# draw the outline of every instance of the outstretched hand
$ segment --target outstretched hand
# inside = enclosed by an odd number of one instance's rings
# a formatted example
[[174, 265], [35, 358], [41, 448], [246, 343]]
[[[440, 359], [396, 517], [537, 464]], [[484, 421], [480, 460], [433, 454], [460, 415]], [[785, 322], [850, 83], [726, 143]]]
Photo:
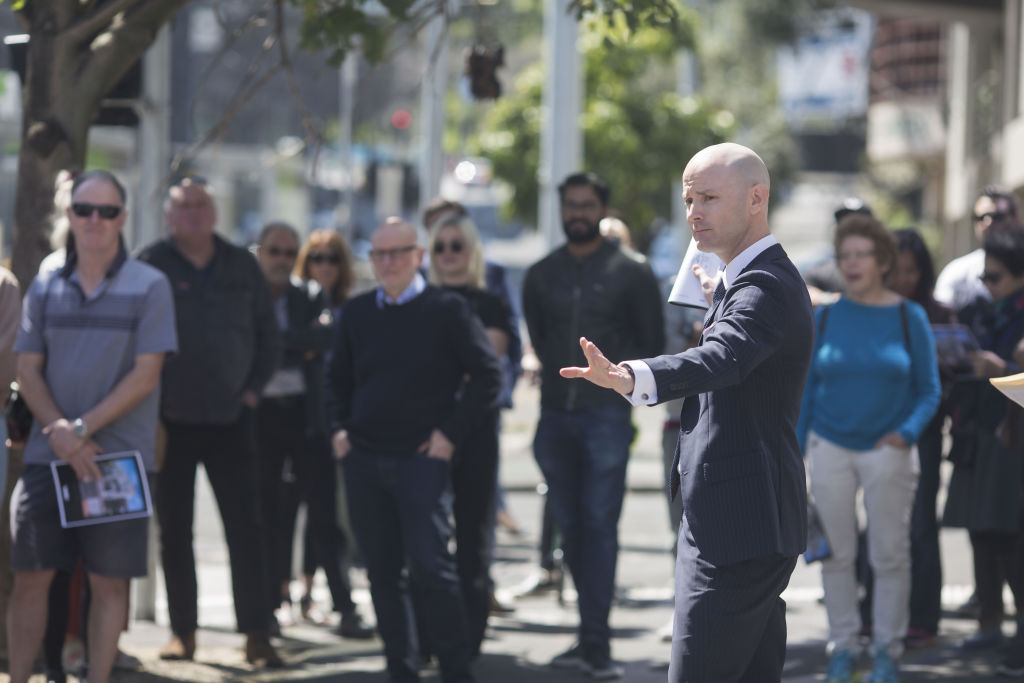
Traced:
[[595, 344], [581, 336], [580, 344], [589, 367], [569, 367], [561, 368], [559, 372], [562, 377], [571, 378], [583, 378], [599, 386], [611, 389], [625, 395], [632, 394], [634, 387], [634, 379], [633, 375], [626, 366], [615, 364], [606, 358]]

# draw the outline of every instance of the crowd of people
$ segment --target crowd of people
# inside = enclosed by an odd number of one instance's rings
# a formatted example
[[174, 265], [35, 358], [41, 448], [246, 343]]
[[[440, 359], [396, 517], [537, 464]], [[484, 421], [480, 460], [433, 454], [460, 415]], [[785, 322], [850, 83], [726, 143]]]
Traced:
[[[463, 205], [440, 199], [426, 207], [421, 228], [395, 217], [373, 230], [369, 257], [376, 283], [360, 291], [350, 249], [337, 231], [316, 230], [305, 238], [288, 222], [267, 222], [251, 251], [217, 236], [216, 193], [204, 178], [176, 179], [163, 203], [167, 237], [129, 256], [121, 231], [127, 214], [125, 189], [113, 174], [89, 170], [69, 177], [58, 199], [67, 240], [20, 297], [12, 277], [0, 270], [0, 373], [16, 379], [33, 418], [11, 507], [13, 588], [7, 622], [12, 683], [26, 683], [42, 648], [49, 682], [65, 681], [61, 658], [71, 619], [89, 681], [103, 683], [124, 658], [117, 641], [127, 625], [129, 579], [147, 574], [148, 524], [144, 518], [63, 528], [50, 463], [65, 461], [83, 482], [104, 478], [98, 455], [137, 450], [152, 490], [172, 638], [159, 653], [166, 660], [194, 659], [199, 618], [193, 534], [197, 467], [201, 462], [214, 492], [229, 554], [236, 620], [250, 664], [286, 666], [271, 640], [298, 619], [333, 625], [344, 638], [382, 638], [390, 681], [417, 681], [422, 664], [436, 657], [445, 683], [468, 683], [496, 602], [491, 568], [501, 492], [498, 470], [501, 409], [509, 406], [523, 355], [517, 299], [502, 268], [484, 259], [481, 237]], [[633, 430], [631, 406], [667, 403], [665, 473], [678, 559], [670, 680], [773, 680], [785, 634], [783, 591], [805, 537], [804, 511], [812, 505], [832, 551], [821, 563], [828, 636], [828, 683], [852, 682], [867, 642], [873, 683], [895, 683], [904, 650], [934, 644], [941, 614], [940, 526], [964, 527], [970, 534], [977, 591], [967, 605], [979, 626], [961, 647], [994, 651], [998, 673], [1024, 678], [1024, 412], [984, 380], [1020, 372], [1024, 361], [1024, 232], [1013, 195], [986, 187], [973, 206], [978, 250], [952, 262], [936, 277], [928, 247], [915, 229], [889, 230], [862, 201], [848, 201], [835, 213], [834, 261], [800, 279], [767, 228], [768, 175], [760, 159], [740, 146], [718, 146], [695, 156], [684, 175], [684, 195], [696, 238], [728, 264], [718, 281], [696, 270], [709, 302], [706, 318], [664, 305], [664, 292], [643, 256], [632, 249], [627, 223], [610, 210], [611, 188], [595, 173], [573, 173], [558, 188], [566, 242], [526, 271], [521, 309], [540, 383], [540, 416], [532, 449], [547, 486], [549, 513], [579, 598], [576, 641], [550, 663], [608, 680], [624, 674], [612, 656], [609, 618], [615, 590], [619, 527]], [[353, 600], [348, 568], [355, 558], [366, 570], [374, 612], [373, 626]], [[1004, 583], [1013, 593], [1019, 629], [1011, 640], [1002, 632]], [[292, 595], [296, 519], [306, 509], [298, 596]], [[314, 603], [312, 591], [316, 572], [323, 569], [337, 622]], [[937, 514], [943, 458], [953, 462], [944, 512]], [[715, 628], [747, 635], [725, 648]], [[760, 591], [731, 622], [739, 595]], [[736, 429], [736, 413], [756, 416]], [[736, 456], [715, 461], [715, 448]], [[734, 204], [715, 206], [718, 192]]]

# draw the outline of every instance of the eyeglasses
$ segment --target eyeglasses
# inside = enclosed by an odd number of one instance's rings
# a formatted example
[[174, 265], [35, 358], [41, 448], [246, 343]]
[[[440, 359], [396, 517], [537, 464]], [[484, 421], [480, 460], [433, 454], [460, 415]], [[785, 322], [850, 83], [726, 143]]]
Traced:
[[341, 262], [341, 258], [338, 254], [328, 253], [310, 253], [307, 258], [310, 263], [317, 264], [322, 264], [327, 263], [333, 265], [339, 265]]
[[88, 218], [92, 216], [94, 212], [98, 213], [100, 218], [106, 220], [111, 220], [116, 218], [121, 214], [123, 207], [115, 205], [99, 205], [82, 202], [76, 202], [71, 205], [72, 212], [77, 216], [81, 218]]
[[863, 260], [874, 256], [875, 252], [872, 248], [872, 250], [868, 250], [845, 252], [837, 253], [837, 261], [841, 263], [846, 261]]
[[442, 254], [450, 250], [454, 255], [462, 252], [465, 246], [463, 242], [458, 240], [454, 240], [448, 243], [440, 241], [435, 242], [433, 249], [434, 254]]
[[283, 249], [275, 246], [270, 246], [265, 249], [267, 254], [271, 257], [275, 258], [283, 256], [292, 259], [297, 258], [298, 250], [295, 248], [287, 248]]
[[389, 260], [395, 260], [411, 252], [417, 248], [416, 244], [389, 249], [374, 249], [369, 252], [370, 258], [376, 262], [383, 262]]
[[973, 214], [973, 218], [974, 222], [981, 222], [988, 218], [992, 222], [996, 222], [1005, 218], [1008, 214], [1003, 211], [991, 211], [980, 214]]
[[982, 282], [988, 284], [997, 285], [1003, 278], [1004, 274], [1002, 273], [985, 272], [978, 277]]

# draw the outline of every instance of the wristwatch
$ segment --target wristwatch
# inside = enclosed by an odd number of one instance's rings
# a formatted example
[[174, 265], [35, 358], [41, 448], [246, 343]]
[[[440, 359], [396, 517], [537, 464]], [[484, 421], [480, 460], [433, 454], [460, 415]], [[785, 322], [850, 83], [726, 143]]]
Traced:
[[82, 439], [88, 438], [89, 434], [88, 427], [85, 421], [80, 417], [74, 420], [71, 424], [71, 429], [74, 435]]

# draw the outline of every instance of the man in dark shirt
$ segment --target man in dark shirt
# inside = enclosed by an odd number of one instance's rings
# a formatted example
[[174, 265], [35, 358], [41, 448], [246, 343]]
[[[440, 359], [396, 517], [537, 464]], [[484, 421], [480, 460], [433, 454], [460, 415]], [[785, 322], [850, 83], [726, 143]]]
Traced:
[[589, 384], [571, 382], [559, 376], [559, 368], [584, 362], [578, 339], [595, 335], [612, 349], [608, 357], [623, 360], [640, 353], [657, 354], [664, 348], [664, 327], [658, 282], [648, 264], [603, 237], [598, 224], [606, 213], [609, 189], [604, 180], [589, 172], [570, 175], [559, 188], [562, 219], [567, 242], [530, 268], [524, 281], [523, 308], [533, 348], [542, 365], [541, 414], [534, 442], [534, 455], [547, 481], [555, 519], [562, 532], [565, 557], [579, 595], [579, 643], [552, 661], [553, 667], [582, 668], [596, 678], [617, 678], [623, 671], [611, 661], [609, 615], [613, 595], [618, 546], [617, 527], [625, 490], [626, 467], [634, 434], [629, 404]]
[[459, 295], [427, 285], [418, 270], [423, 256], [414, 227], [394, 217], [374, 230], [370, 254], [379, 288], [349, 300], [340, 319], [327, 374], [328, 413], [335, 456], [342, 460], [353, 527], [365, 560], [379, 631], [384, 642], [388, 671], [393, 681], [418, 681], [418, 652], [409, 591], [402, 569], [417, 586], [418, 602], [446, 683], [466, 683], [473, 680], [469, 667], [471, 653], [466, 616], [454, 561], [448, 546], [452, 535], [450, 462], [455, 449], [484, 410], [495, 406], [500, 388], [500, 366], [481, 323]]
[[156, 510], [161, 531], [161, 550], [173, 640], [159, 653], [163, 659], [193, 659], [197, 624], [197, 588], [192, 540], [196, 466], [202, 462], [218, 503], [229, 551], [237, 625], [247, 635], [246, 660], [257, 665], [279, 666], [283, 663], [267, 638], [273, 606], [267, 595], [268, 564], [259, 498], [253, 417], [262, 389], [277, 366], [281, 343], [271, 300], [262, 274], [252, 255], [215, 235], [216, 210], [207, 184], [187, 177], [171, 187], [163, 209], [171, 236], [144, 249], [139, 258], [163, 271], [172, 284], [178, 326], [179, 352], [165, 363], [162, 382], [161, 415], [167, 434], [166, 453], [156, 497]]

